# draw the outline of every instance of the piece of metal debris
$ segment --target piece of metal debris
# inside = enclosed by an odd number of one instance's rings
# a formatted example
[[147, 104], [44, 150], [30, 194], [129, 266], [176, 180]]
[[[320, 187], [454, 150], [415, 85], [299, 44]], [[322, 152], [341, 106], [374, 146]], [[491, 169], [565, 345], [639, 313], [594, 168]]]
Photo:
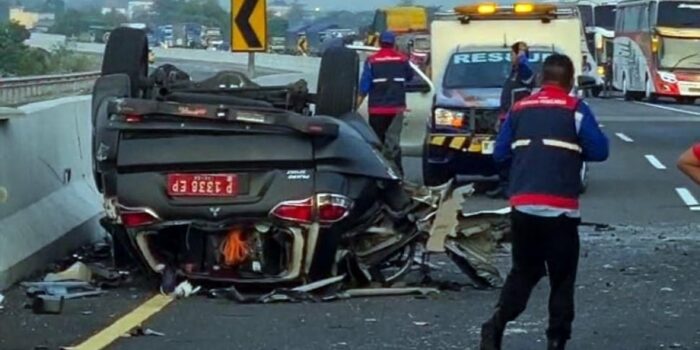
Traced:
[[124, 335], [126, 337], [152, 336], [156, 336], [161, 337], [165, 336], [165, 334], [161, 332], [158, 332], [148, 328], [144, 328], [140, 326], [138, 326], [130, 331], [130, 332]]
[[35, 314], [58, 314], [62, 313], [64, 304], [64, 297], [60, 296], [44, 295], [38, 295], [33, 298], [32, 303], [32, 309]]
[[344, 274], [342, 275], [333, 277], [311, 283], [297, 287], [292, 289], [292, 291], [299, 292], [311, 292], [330, 285], [336, 284], [341, 282], [345, 279], [346, 275]]
[[662, 292], [673, 292], [673, 289], [669, 287], [664, 287], [659, 290]]
[[27, 289], [26, 294], [30, 297], [36, 297], [41, 295], [45, 295], [61, 297], [66, 300], [103, 295], [108, 292], [97, 288], [96, 288], [85, 282], [76, 282], [67, 281], [63, 282], [24, 282], [20, 284]]
[[43, 281], [47, 282], [72, 281], [77, 281], [90, 282], [92, 278], [92, 272], [88, 266], [82, 262], [78, 261], [65, 270], [57, 273], [50, 273], [45, 276]]
[[414, 321], [413, 324], [417, 326], [421, 326], [421, 327], [429, 325], [429, 323], [428, 322]]
[[375, 288], [353, 289], [345, 290], [333, 295], [327, 296], [322, 299], [325, 301], [330, 301], [340, 299], [345, 299], [361, 297], [397, 296], [408, 295], [428, 296], [435, 295], [440, 293], [439, 289], [433, 288], [405, 287], [407, 288]]

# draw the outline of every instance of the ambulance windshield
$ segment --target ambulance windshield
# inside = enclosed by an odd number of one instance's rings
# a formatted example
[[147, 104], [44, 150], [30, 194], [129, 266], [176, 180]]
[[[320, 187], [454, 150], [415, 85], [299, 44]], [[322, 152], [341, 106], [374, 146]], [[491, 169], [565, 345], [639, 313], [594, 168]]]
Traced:
[[[452, 55], [446, 69], [443, 81], [443, 86], [448, 89], [463, 88], [501, 88], [511, 72], [510, 51], [505, 50], [490, 50], [484, 51], [462, 52], [456, 53]], [[543, 62], [552, 53], [545, 51], [534, 51], [530, 50], [530, 67], [536, 74], [539, 72]]]

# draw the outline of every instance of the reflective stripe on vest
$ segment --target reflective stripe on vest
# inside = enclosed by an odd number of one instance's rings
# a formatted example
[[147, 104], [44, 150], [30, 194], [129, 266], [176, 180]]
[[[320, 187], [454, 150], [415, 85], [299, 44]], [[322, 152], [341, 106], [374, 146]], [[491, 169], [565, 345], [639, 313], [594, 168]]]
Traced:
[[[374, 81], [372, 82], [377, 83], [387, 82], [390, 80], [387, 78], [376, 78], [372, 80]], [[394, 82], [404, 82], [407, 80], [404, 78], [392, 78], [394, 79], [390, 79]]]
[[511, 149], [515, 149], [519, 147], [525, 147], [530, 145], [531, 141], [530, 139], [520, 139], [522, 140], [517, 140], [512, 143], [511, 145]]
[[[579, 153], [582, 153], [582, 148], [577, 144], [559, 140], [553, 139], [543, 139], [541, 144], [548, 146], [565, 149]], [[521, 139], [513, 142], [512, 143], [510, 148], [514, 150], [520, 147], [526, 147], [530, 145], [532, 140], [528, 139]]]
[[542, 141], [544, 145], [560, 148], [576, 152], [578, 153], [582, 153], [582, 149], [578, 144], [552, 139], [543, 139]]

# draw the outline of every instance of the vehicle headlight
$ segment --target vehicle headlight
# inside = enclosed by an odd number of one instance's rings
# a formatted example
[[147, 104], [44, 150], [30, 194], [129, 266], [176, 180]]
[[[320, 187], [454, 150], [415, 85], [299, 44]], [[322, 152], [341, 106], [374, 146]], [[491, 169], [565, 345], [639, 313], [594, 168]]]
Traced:
[[677, 83], [677, 78], [675, 74], [670, 72], [659, 71], [658, 74], [662, 81], [669, 83]]
[[438, 125], [446, 126], [461, 127], [463, 124], [464, 113], [452, 110], [441, 108], [436, 108], [434, 112], [434, 116], [435, 124]]
[[603, 66], [599, 66], [597, 69], [597, 71], [598, 75], [603, 76], [605, 76], [605, 67]]

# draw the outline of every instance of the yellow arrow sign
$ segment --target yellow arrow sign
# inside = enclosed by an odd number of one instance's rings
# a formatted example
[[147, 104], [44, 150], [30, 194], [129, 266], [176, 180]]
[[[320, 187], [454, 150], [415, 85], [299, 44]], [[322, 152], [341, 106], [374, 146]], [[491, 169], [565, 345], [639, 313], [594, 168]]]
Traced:
[[267, 11], [266, 0], [231, 0], [232, 17], [231, 34], [232, 43], [231, 47], [231, 51], [236, 52], [262, 52], [267, 51]]

